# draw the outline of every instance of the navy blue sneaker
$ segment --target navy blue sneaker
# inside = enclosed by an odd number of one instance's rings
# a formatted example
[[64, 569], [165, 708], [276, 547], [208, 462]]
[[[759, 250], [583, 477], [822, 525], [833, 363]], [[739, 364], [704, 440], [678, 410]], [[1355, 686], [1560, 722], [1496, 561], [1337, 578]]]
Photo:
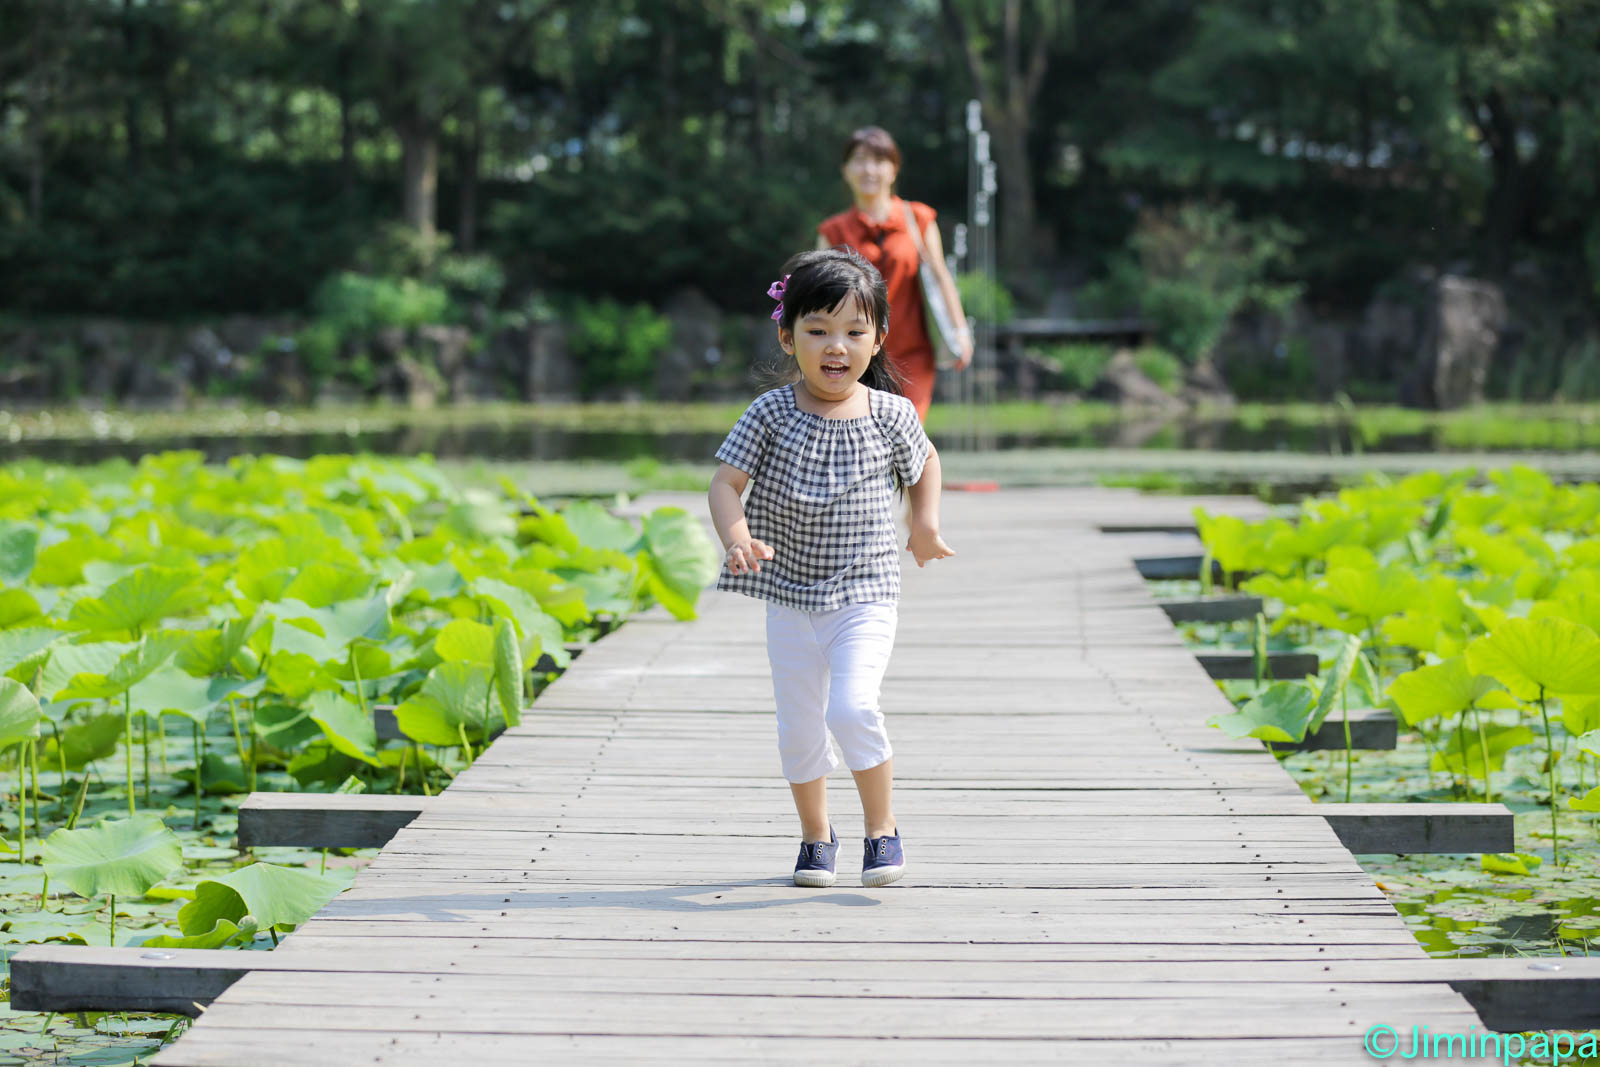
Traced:
[[835, 861], [838, 845], [837, 839], [830, 825], [830, 841], [826, 843], [810, 843], [802, 842], [793, 877], [794, 885], [818, 888], [834, 886], [836, 880]]
[[904, 858], [901, 840], [896, 829], [895, 835], [864, 839], [865, 850], [861, 880], [862, 886], [875, 887], [886, 885], [897, 880], [902, 876], [904, 868]]

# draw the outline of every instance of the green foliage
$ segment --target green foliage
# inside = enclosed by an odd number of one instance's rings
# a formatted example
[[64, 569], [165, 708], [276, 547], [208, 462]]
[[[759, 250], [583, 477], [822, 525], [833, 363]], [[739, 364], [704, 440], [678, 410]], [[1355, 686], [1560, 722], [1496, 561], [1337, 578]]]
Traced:
[[448, 294], [441, 288], [424, 284], [408, 277], [397, 278], [342, 272], [332, 276], [319, 287], [313, 299], [313, 305], [318, 316], [342, 338], [368, 336], [383, 327], [413, 328], [446, 320], [450, 305]]
[[83, 897], [103, 895], [140, 896], [182, 865], [181, 845], [176, 835], [155, 816], [142, 814], [119, 820], [109, 820], [85, 829], [57, 829], [43, 843], [44, 867], [51, 877]]
[[579, 298], [570, 303], [569, 349], [580, 365], [581, 389], [585, 396], [591, 396], [608, 387], [620, 385], [649, 385], [657, 356], [671, 341], [671, 322], [644, 303], [626, 306], [610, 298], [594, 300]]
[[989, 325], [1002, 325], [1009, 322], [1015, 316], [1016, 306], [1014, 297], [1000, 280], [991, 276], [975, 272], [959, 272], [954, 278], [964, 311], [970, 319], [986, 319]]
[[1038, 349], [1038, 354], [1056, 366], [1062, 375], [1069, 390], [1079, 391], [1088, 389], [1098, 381], [1114, 354], [1114, 349], [1105, 345], [1080, 343], [1062, 343]]
[[1140, 371], [1167, 392], [1175, 392], [1182, 381], [1184, 369], [1183, 362], [1171, 353], [1158, 347], [1144, 347], [1134, 351], [1134, 360]]
[[1125, 252], [1112, 259], [1107, 279], [1085, 290], [1084, 303], [1110, 314], [1134, 309], [1152, 322], [1158, 343], [1191, 363], [1209, 355], [1235, 313], [1249, 306], [1276, 312], [1284, 310], [1301, 292], [1298, 284], [1268, 282], [1269, 275], [1284, 264], [1299, 236], [1277, 221], [1246, 222], [1238, 218], [1232, 206], [1190, 202], [1172, 208], [1143, 210]]

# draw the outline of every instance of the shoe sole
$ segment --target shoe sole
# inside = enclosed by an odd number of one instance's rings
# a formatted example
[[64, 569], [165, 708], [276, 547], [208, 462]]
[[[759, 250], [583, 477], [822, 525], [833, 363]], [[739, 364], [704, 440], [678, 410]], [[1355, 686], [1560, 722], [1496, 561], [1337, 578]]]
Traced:
[[821, 888], [832, 887], [836, 882], [836, 874], [830, 871], [820, 870], [803, 870], [794, 872], [793, 881], [796, 886], [811, 888]]
[[900, 879], [904, 872], [904, 865], [899, 866], [878, 868], [868, 871], [863, 871], [861, 878], [861, 884], [866, 887], [878, 887], [892, 883]]

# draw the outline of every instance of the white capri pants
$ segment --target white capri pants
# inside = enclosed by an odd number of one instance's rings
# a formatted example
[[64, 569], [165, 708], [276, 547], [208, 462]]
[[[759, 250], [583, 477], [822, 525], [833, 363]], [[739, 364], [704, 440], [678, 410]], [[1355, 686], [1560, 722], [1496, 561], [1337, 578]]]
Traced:
[[880, 686], [893, 648], [898, 608], [893, 602], [848, 605], [832, 611], [807, 612], [767, 602], [767, 648], [772, 672], [780, 756], [784, 778], [793, 783], [804, 783], [828, 774], [840, 763], [827, 739], [830, 732], [840, 745], [846, 766], [855, 771], [870, 769], [889, 759], [892, 753], [879, 703]]

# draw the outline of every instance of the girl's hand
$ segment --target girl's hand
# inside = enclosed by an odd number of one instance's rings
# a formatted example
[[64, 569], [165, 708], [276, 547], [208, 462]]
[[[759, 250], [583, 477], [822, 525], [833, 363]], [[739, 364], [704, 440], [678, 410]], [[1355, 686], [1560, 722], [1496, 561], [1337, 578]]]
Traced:
[[911, 551], [919, 567], [923, 567], [928, 560], [952, 557], [956, 554], [944, 541], [936, 528], [913, 528], [908, 540], [907, 549]]
[[728, 548], [725, 557], [725, 563], [731, 573], [736, 575], [748, 572], [760, 572], [759, 560], [773, 560], [774, 550], [756, 538], [745, 542], [736, 542]]

